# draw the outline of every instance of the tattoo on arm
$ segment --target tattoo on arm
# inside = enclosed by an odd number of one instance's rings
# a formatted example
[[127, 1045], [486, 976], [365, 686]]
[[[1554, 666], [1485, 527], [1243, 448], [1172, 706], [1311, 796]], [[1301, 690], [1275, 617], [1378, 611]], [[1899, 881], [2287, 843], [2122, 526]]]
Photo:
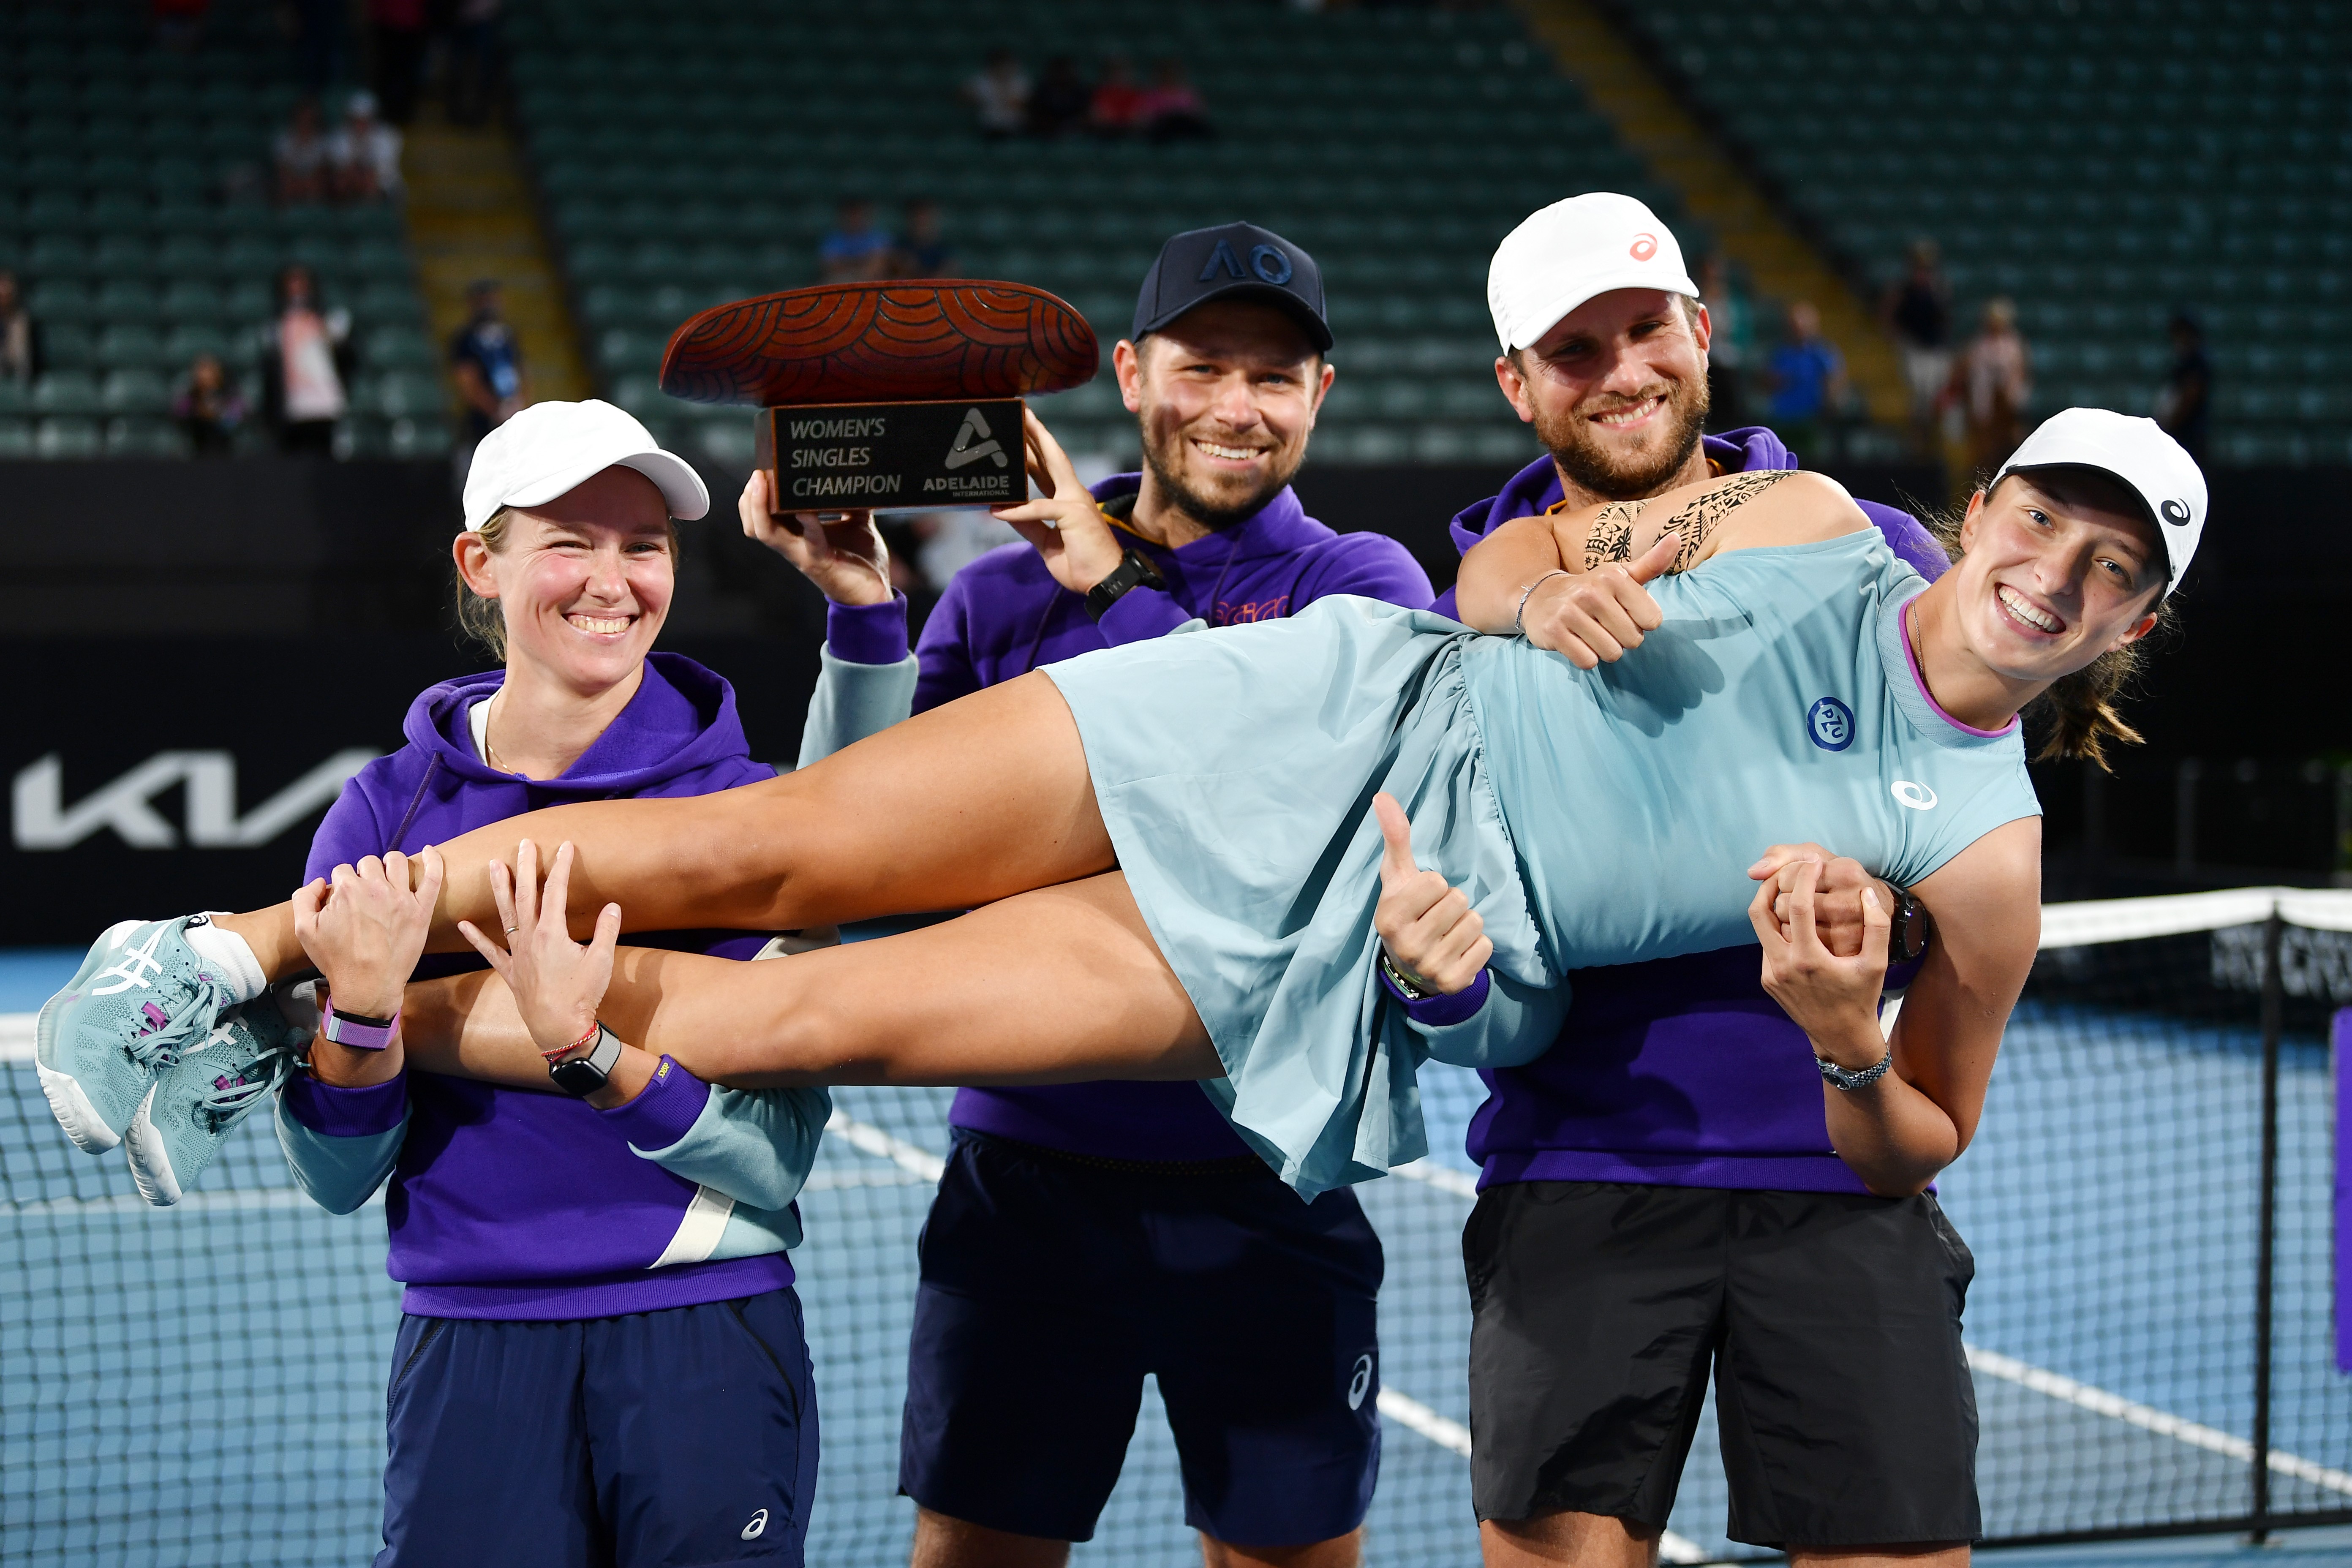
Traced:
[[1666, 569], [1669, 574], [1684, 572], [1696, 564], [1706, 543], [1734, 510], [1788, 477], [1792, 470], [1767, 470], [1734, 476], [1689, 502], [1667, 522], [1666, 527], [1679, 531], [1681, 542], [1673, 563]]
[[1633, 527], [1647, 506], [1644, 500], [1612, 503], [1602, 508], [1591, 525], [1583, 554], [1584, 571], [1592, 572], [1607, 563], [1623, 563], [1632, 559]]

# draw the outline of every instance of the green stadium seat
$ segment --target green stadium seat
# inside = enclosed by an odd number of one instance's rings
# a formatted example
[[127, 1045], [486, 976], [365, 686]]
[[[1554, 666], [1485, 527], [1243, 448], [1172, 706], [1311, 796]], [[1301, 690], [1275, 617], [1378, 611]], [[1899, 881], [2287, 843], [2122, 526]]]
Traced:
[[96, 365], [104, 370], [154, 370], [167, 363], [162, 336], [150, 325], [117, 321], [101, 329], [95, 346]]
[[152, 279], [111, 278], [100, 283], [94, 298], [94, 310], [100, 319], [111, 321], [152, 321], [160, 315], [161, 289]]
[[447, 405], [448, 396], [437, 374], [414, 371], [394, 371], [375, 378], [372, 404], [391, 419], [438, 417]]
[[165, 418], [149, 416], [145, 417], [119, 417], [107, 422], [103, 440], [104, 454], [110, 458], [180, 458], [192, 455], [188, 437], [177, 425]]
[[0, 416], [0, 460], [30, 458], [37, 455], [35, 427], [31, 422], [21, 418]]
[[236, 357], [229, 331], [212, 322], [184, 321], [172, 329], [163, 341], [163, 363], [174, 371], [183, 370], [201, 354], [208, 353], [226, 361]]
[[446, 419], [439, 417], [408, 417], [391, 420], [386, 448], [394, 457], [424, 458], [445, 457], [450, 450], [453, 439], [450, 428]]
[[161, 374], [152, 368], [110, 370], [100, 388], [100, 405], [109, 414], [155, 416], [169, 411], [170, 387]]
[[37, 428], [35, 440], [36, 456], [54, 459], [90, 458], [100, 456], [103, 448], [100, 427], [96, 419], [85, 416], [58, 416], [43, 419]]
[[29, 313], [47, 330], [64, 324], [87, 324], [95, 318], [96, 310], [89, 290], [77, 277], [39, 277], [25, 289]]

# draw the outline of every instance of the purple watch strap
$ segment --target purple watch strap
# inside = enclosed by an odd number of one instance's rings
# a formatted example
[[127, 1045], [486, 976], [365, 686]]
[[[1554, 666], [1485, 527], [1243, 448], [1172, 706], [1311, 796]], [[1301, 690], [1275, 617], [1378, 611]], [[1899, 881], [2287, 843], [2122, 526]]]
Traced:
[[331, 1042], [352, 1048], [380, 1050], [386, 1048], [398, 1031], [400, 1016], [398, 1010], [383, 1025], [363, 1024], [336, 1011], [330, 998], [322, 1013], [320, 1033]]
[[1427, 1027], [1442, 1027], [1463, 1022], [1478, 1014], [1487, 997], [1490, 983], [1489, 971], [1482, 969], [1468, 986], [1456, 994], [1426, 995], [1418, 999], [1408, 999], [1383, 968], [1381, 976], [1382, 986], [1404, 1006], [1409, 1016], [1416, 1023]]

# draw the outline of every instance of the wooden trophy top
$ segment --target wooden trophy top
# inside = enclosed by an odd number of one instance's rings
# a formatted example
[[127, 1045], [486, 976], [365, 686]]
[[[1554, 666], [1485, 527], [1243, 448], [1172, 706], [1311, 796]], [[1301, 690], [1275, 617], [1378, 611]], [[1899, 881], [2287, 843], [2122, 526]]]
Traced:
[[677, 329], [665, 352], [658, 382], [664, 392], [688, 401], [765, 406], [1006, 397], [1072, 388], [1094, 378], [1100, 359], [1097, 339], [1086, 320], [1066, 302], [1040, 289], [1007, 281], [958, 280], [847, 283], [797, 289], [718, 306], [694, 316]]

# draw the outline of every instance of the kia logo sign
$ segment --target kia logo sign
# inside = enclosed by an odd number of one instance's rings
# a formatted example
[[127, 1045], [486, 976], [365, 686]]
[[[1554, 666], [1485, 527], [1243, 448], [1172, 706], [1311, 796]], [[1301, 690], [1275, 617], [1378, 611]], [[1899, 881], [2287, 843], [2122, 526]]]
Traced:
[[[340, 750], [246, 813], [237, 812], [236, 761], [228, 752], [168, 751], [158, 752], [117, 778], [69, 804], [64, 799], [62, 756], [52, 752], [18, 771], [11, 783], [11, 834], [16, 848], [29, 851], [64, 851], [105, 830], [133, 848], [161, 850], [181, 847], [238, 849], [265, 846], [335, 799], [346, 780], [379, 754], [371, 749]], [[184, 826], [176, 828], [155, 807], [155, 798], [174, 786], [184, 786]]]
[[1643, 233], [1636, 236], [1629, 248], [1629, 255], [1636, 261], [1646, 262], [1657, 255], [1658, 242], [1654, 236], [1647, 233]]

